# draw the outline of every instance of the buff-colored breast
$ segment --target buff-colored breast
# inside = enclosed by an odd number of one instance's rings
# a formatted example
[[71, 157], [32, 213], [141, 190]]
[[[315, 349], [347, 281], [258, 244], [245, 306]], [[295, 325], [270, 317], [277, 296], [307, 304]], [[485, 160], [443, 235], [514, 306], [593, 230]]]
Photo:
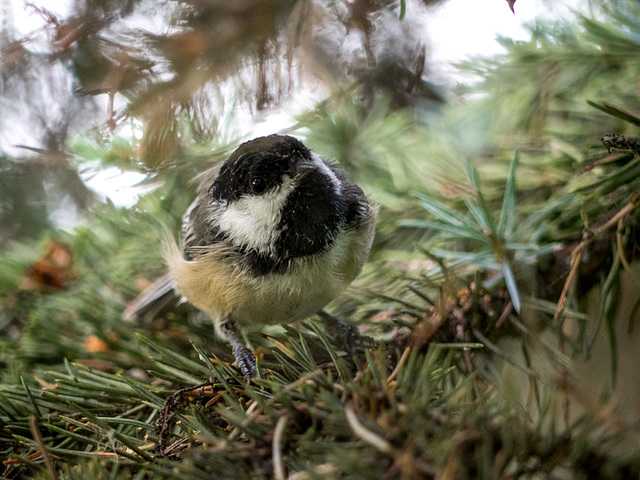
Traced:
[[275, 273], [256, 277], [241, 268], [231, 260], [235, 254], [220, 245], [206, 247], [206, 252], [192, 261], [185, 260], [174, 241], [165, 248], [170, 272], [180, 288], [180, 292], [189, 302], [209, 315], [216, 325], [231, 317], [242, 329], [258, 328], [262, 325], [277, 323], [289, 323], [309, 317], [343, 292], [359, 273], [367, 259], [372, 240], [377, 209], [372, 208], [368, 219], [359, 228], [339, 233], [329, 251], [311, 257], [294, 260], [285, 273]]

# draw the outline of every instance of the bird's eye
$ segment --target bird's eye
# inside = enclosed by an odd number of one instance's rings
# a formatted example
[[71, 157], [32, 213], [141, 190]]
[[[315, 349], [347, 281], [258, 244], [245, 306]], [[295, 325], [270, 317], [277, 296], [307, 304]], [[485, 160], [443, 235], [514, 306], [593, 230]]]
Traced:
[[252, 192], [256, 194], [259, 194], [265, 191], [266, 187], [266, 183], [264, 179], [261, 177], [254, 177], [250, 180], [250, 184]]

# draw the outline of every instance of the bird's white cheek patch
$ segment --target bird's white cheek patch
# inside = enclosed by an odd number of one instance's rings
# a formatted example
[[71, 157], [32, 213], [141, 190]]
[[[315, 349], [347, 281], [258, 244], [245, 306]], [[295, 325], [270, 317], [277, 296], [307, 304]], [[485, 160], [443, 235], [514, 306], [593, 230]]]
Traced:
[[227, 234], [230, 242], [234, 245], [240, 247], [246, 247], [267, 254], [272, 252], [275, 241], [279, 235], [278, 228], [282, 213], [282, 209], [290, 192], [293, 188], [292, 182], [286, 180], [280, 188], [258, 196], [249, 196], [243, 197], [229, 204], [219, 218], [219, 225], [222, 231]]

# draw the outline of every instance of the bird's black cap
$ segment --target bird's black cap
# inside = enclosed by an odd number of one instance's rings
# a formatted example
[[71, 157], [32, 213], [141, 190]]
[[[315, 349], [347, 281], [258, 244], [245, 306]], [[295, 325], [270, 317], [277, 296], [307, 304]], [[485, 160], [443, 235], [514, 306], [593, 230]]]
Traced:
[[[311, 159], [311, 152], [303, 143], [293, 137], [273, 134], [269, 136], [260, 137], [244, 143], [239, 146], [222, 166], [219, 175], [211, 189], [212, 196], [216, 199], [231, 202], [247, 194], [257, 194], [268, 191], [281, 183], [283, 175], [295, 176], [298, 163], [302, 161], [307, 161]], [[255, 184], [257, 178], [261, 183], [260, 191], [255, 191]]]

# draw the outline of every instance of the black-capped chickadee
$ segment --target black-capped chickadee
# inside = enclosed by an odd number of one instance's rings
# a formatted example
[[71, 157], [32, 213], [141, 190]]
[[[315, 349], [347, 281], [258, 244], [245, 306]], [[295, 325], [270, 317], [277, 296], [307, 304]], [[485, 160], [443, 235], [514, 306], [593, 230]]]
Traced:
[[222, 165], [218, 165], [203, 174], [196, 198], [183, 217], [182, 238], [180, 248], [174, 241], [167, 242], [165, 255], [171, 280], [164, 282], [213, 319], [217, 334], [231, 344], [237, 363], [246, 378], [255, 374], [255, 356], [238, 340], [238, 329], [254, 329], [262, 325], [294, 322], [311, 316], [344, 291], [359, 273], [367, 259], [374, 235], [377, 208], [370, 205], [362, 190], [348, 178], [343, 170], [328, 162], [291, 136], [271, 135], [242, 143]]

